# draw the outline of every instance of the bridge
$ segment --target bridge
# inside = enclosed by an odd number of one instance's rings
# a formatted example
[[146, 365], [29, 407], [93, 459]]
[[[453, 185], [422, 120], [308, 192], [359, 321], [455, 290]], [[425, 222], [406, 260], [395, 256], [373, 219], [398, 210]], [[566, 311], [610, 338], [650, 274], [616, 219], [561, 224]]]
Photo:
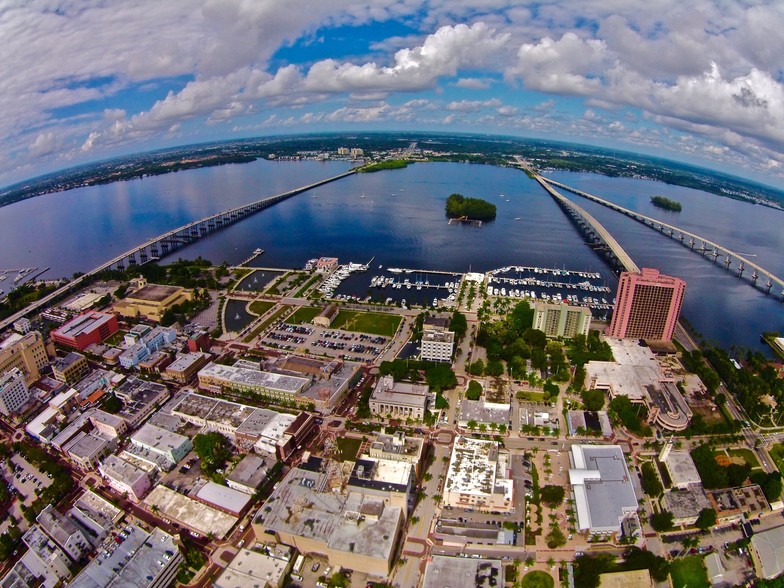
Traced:
[[112, 268], [124, 270], [127, 266], [131, 267], [157, 260], [193, 243], [206, 236], [223, 229], [245, 218], [291, 197], [356, 173], [355, 168], [341, 174], [328, 178], [273, 196], [262, 199], [194, 221], [155, 237], [117, 256], [88, 272], [80, 276], [16, 313], [0, 321], [0, 332], [21, 318], [46, 306], [68, 292], [87, 282], [95, 275]]
[[713, 241], [678, 227], [628, 209], [596, 196], [579, 190], [553, 180], [538, 176], [540, 183], [561, 188], [621, 213], [642, 223], [679, 242], [686, 247], [705, 256], [712, 256], [715, 264], [721, 259], [725, 269], [735, 268], [734, 274], [742, 278], [745, 272], [751, 284], [769, 295], [775, 284], [780, 290], [780, 296], [784, 301], [784, 281], [767, 270], [742, 255], [727, 248]]
[[565, 197], [553, 188], [547, 179], [535, 173], [531, 172], [535, 180], [552, 196], [565, 212], [571, 216], [573, 221], [591, 240], [590, 245], [596, 251], [604, 254], [616, 269], [632, 272], [638, 272], [639, 268], [612, 235], [591, 215], [581, 207]]

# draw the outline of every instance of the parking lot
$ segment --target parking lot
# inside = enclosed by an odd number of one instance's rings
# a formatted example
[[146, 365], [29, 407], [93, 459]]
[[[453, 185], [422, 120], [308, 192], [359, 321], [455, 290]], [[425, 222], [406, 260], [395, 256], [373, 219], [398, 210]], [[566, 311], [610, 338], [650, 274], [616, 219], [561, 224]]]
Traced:
[[[21, 530], [27, 529], [27, 525], [20, 507], [21, 502], [28, 507], [36, 498], [36, 491], [47, 487], [52, 483], [50, 478], [41, 472], [19, 455], [13, 455], [11, 459], [11, 466], [3, 464], [3, 477], [16, 494], [16, 499], [8, 511], [17, 521]], [[0, 526], [0, 532], [4, 532], [10, 524], [10, 519], [6, 519]]]
[[[306, 556], [300, 572], [295, 575], [299, 577], [298, 579], [293, 573], [291, 586], [298, 586], [302, 588], [306, 588], [322, 586], [326, 586], [326, 583], [319, 584], [321, 577], [329, 578], [338, 569], [334, 566], [330, 566], [328, 562], [325, 558], [316, 556]], [[343, 570], [350, 576], [347, 587], [364, 588], [369, 578], [367, 574], [360, 572]]]
[[259, 342], [260, 345], [277, 348], [282, 350], [308, 352], [321, 355], [325, 354], [329, 356], [351, 361], [366, 362], [374, 360], [383, 350], [389, 341], [387, 337], [350, 332], [308, 325], [293, 325], [278, 320]]

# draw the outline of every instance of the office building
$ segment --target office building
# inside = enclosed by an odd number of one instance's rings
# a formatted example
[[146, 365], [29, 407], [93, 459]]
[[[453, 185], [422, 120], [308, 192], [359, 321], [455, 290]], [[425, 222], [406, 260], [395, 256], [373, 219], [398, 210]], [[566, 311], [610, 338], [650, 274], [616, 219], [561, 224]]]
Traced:
[[190, 352], [188, 353], [179, 353], [173, 362], [168, 365], [163, 373], [164, 377], [180, 383], [185, 383], [192, 379], [198, 372], [203, 367], [209, 362], [210, 357], [207, 353], [197, 352]]
[[508, 452], [502, 449], [498, 442], [467, 438], [460, 436], [455, 441], [444, 488], [444, 505], [461, 508], [473, 508], [485, 511], [499, 511], [508, 512], [514, 508], [513, 499], [513, 480], [505, 477], [505, 473], [511, 468]]
[[226, 389], [234, 389], [243, 392], [250, 392], [282, 400], [297, 400], [310, 382], [307, 378], [283, 375], [262, 371], [258, 369], [250, 369], [245, 367], [227, 366], [214, 363], [210, 363], [198, 372], [199, 387], [210, 390], [219, 391]]
[[156, 322], [160, 322], [163, 315], [172, 307], [193, 299], [192, 291], [176, 286], [148, 284], [143, 280], [139, 280], [140, 287], [115, 304], [114, 309], [122, 316], [132, 318], [143, 317]]
[[423, 420], [428, 401], [429, 386], [404, 382], [395, 382], [392, 376], [388, 375], [380, 378], [369, 400], [369, 406], [372, 413], [384, 417], [388, 415], [396, 419], [403, 419], [410, 418], [416, 420]]
[[454, 557], [439, 555], [433, 555], [427, 559], [422, 588], [443, 588], [448, 587], [455, 588], [472, 585], [481, 586], [505, 586], [505, 562], [495, 559]]
[[542, 331], [549, 338], [564, 338], [568, 339], [580, 334], [587, 336], [590, 329], [591, 319], [591, 310], [585, 307], [572, 306], [567, 304], [558, 304], [542, 302], [535, 302], [534, 310], [533, 328]]
[[609, 337], [620, 338], [647, 339], [661, 341], [671, 341], [681, 310], [685, 289], [685, 281], [661, 274], [656, 269], [644, 268], [639, 272], [623, 272], [620, 277], [616, 304], [611, 323], [607, 331]]
[[82, 529], [78, 525], [48, 504], [40, 513], [36, 519], [39, 526], [70, 558], [76, 564], [92, 550], [91, 545], [87, 537], [88, 533]]
[[763, 531], [755, 532], [750, 541], [751, 551], [758, 577], [766, 579], [772, 579], [784, 573], [784, 550], [781, 549], [784, 544], [784, 526], [778, 526]]
[[191, 440], [187, 437], [151, 424], [146, 424], [130, 437], [131, 444], [146, 453], [158, 465], [163, 465], [163, 469], [170, 470], [190, 452], [193, 446]]
[[214, 588], [280, 588], [284, 587], [284, 581], [292, 563], [291, 559], [282, 559], [268, 554], [241, 548], [234, 558], [213, 584]]
[[98, 468], [105, 481], [114, 489], [121, 494], [127, 494], [129, 498], [137, 502], [141, 500], [150, 488], [151, 484], [149, 474], [144, 470], [127, 461], [113, 455], [109, 455]]
[[116, 315], [99, 312], [88, 312], [69, 321], [59, 328], [51, 333], [52, 340], [61, 345], [83, 351], [89, 346], [103, 341], [119, 330], [119, 326]]
[[34, 331], [23, 335], [14, 333], [0, 343], [0, 375], [13, 368], [18, 368], [24, 375], [26, 384], [30, 386], [41, 377], [40, 371], [49, 364], [49, 357], [41, 333]]
[[38, 525], [34, 523], [23, 537], [23, 541], [29, 548], [31, 568], [37, 575], [46, 577], [45, 586], [54, 588], [58, 581], [67, 581], [72, 575], [70, 569], [71, 561], [61, 548], [44, 533]]
[[65, 357], [56, 359], [52, 365], [53, 376], [56, 380], [66, 384], [71, 385], [79, 381], [87, 375], [90, 369], [86, 358], [84, 355], [74, 352], [69, 352]]
[[370, 439], [370, 444], [367, 450], [367, 456], [380, 459], [409, 462], [414, 467], [414, 472], [418, 475], [424, 449], [424, 439], [417, 437], [407, 437], [404, 431], [398, 431], [393, 434], [388, 434], [385, 432], [376, 433], [375, 438]]
[[7, 416], [18, 413], [26, 404], [30, 397], [29, 389], [25, 381], [23, 372], [17, 368], [13, 368], [0, 376], [0, 414]]
[[16, 332], [23, 335], [29, 333], [32, 329], [32, 323], [27, 317], [23, 317], [14, 322], [13, 327]]

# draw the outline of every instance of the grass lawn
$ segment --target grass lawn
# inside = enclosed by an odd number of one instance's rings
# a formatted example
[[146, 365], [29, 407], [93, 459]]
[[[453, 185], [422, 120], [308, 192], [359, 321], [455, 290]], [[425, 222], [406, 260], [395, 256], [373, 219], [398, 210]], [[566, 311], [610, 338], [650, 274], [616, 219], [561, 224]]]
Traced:
[[673, 588], [710, 588], [711, 585], [708, 579], [704, 562], [702, 557], [695, 555], [672, 561], [670, 574], [672, 580]]
[[555, 583], [553, 577], [549, 574], [543, 571], [534, 570], [536, 571], [531, 571], [525, 574], [520, 584], [521, 588], [553, 588]]
[[518, 391], [516, 395], [518, 400], [522, 400], [534, 402], [544, 402], [545, 395], [543, 392], [533, 391]]
[[127, 331], [120, 330], [115, 333], [104, 342], [105, 345], [115, 346], [122, 342], [124, 337], [127, 333]]
[[275, 305], [275, 302], [266, 301], [262, 300], [257, 300], [249, 304], [248, 308], [250, 312], [259, 316], [264, 314], [271, 308]]
[[324, 277], [320, 274], [316, 274], [306, 281], [304, 285], [295, 293], [295, 297], [302, 297], [309, 288], [317, 281]]
[[286, 323], [299, 325], [299, 324], [311, 322], [322, 310], [320, 307], [309, 307], [301, 307], [292, 314], [286, 321]]
[[755, 455], [750, 449], [744, 448], [736, 448], [734, 449], [728, 449], [727, 452], [733, 461], [739, 460], [743, 460], [753, 468], [751, 469], [758, 469], [762, 467]]
[[361, 439], [342, 437], [337, 439], [338, 456], [337, 457], [339, 461], [350, 460], [355, 460], [359, 451], [361, 444]]
[[341, 310], [332, 324], [332, 328], [378, 335], [390, 337], [394, 335], [403, 317], [392, 314], [371, 313]]
[[776, 443], [770, 448], [769, 453], [771, 457], [780, 471], [784, 471], [784, 444], [780, 443]]

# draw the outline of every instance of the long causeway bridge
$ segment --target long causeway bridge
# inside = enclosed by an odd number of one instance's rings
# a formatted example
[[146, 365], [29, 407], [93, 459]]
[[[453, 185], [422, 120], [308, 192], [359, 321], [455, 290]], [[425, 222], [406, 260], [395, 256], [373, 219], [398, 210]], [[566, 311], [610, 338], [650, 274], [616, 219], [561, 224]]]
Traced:
[[76, 288], [101, 272], [113, 268], [120, 270], [160, 259], [209, 235], [221, 230], [245, 218], [291, 197], [354, 174], [357, 170], [353, 169], [344, 173], [273, 196], [264, 198], [245, 205], [233, 208], [192, 222], [153, 238], [117, 256], [88, 272], [78, 277], [44, 297], [0, 322], [0, 332], [21, 318], [46, 306], [68, 292]]
[[[675, 226], [631, 210], [604, 199], [553, 180], [536, 175], [537, 180], [552, 194], [554, 186], [573, 193], [623, 214], [671, 238], [705, 257], [712, 257], [715, 264], [721, 262], [727, 270], [733, 268], [732, 272], [741, 278], [746, 276], [752, 285], [768, 294], [776, 286], [776, 292], [784, 301], [784, 281], [748, 258], [713, 241]], [[560, 198], [566, 199], [559, 194]]]

